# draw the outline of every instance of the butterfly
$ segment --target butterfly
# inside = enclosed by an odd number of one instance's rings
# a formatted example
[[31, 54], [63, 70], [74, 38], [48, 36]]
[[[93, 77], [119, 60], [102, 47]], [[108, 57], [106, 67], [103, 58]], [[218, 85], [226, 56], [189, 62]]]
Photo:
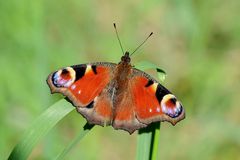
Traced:
[[60, 93], [66, 96], [75, 107], [78, 112], [84, 117], [85, 117], [88, 123], [95, 124], [103, 126], [107, 125], [111, 125], [116, 129], [121, 129], [131, 133], [138, 129], [146, 127], [153, 122], [162, 121], [167, 121], [174, 125], [181, 120], [185, 118], [185, 112], [182, 105], [172, 93], [151, 76], [144, 72], [133, 67], [131, 63], [129, 52], [125, 52], [118, 64], [106, 62], [99, 62], [76, 65], [71, 66], [60, 69], [50, 74], [47, 79], [48, 84], [52, 93]]

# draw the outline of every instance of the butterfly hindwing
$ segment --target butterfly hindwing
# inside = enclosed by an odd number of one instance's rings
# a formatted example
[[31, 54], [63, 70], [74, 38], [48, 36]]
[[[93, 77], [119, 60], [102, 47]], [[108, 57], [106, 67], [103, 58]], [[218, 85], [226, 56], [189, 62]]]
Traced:
[[116, 129], [122, 129], [127, 131], [131, 134], [132, 133], [137, 129], [141, 128], [146, 127], [146, 124], [141, 123], [136, 117], [135, 108], [134, 109], [135, 104], [134, 102], [134, 98], [131, 91], [131, 87], [126, 87], [116, 98], [117, 104], [116, 102], [114, 108], [113, 127]]
[[102, 126], [111, 124], [112, 114], [112, 102], [110, 98], [109, 94], [106, 88], [108, 87], [104, 88], [100, 94], [96, 97], [94, 99], [88, 106], [89, 107], [77, 107], [77, 111], [80, 113], [87, 119], [88, 123], [94, 124], [98, 124]]

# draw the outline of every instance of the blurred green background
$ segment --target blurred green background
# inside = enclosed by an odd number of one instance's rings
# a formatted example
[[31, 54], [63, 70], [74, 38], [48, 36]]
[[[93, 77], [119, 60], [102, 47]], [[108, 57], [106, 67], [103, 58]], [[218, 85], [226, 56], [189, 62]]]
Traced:
[[[132, 58], [133, 64], [142, 60], [147, 60], [158, 65], [166, 71], [168, 75], [164, 85], [177, 95], [184, 105], [186, 112], [186, 119], [174, 127], [168, 123], [162, 123], [159, 152], [160, 159], [208, 159], [240, 159], [240, 108], [239, 103], [240, 95], [239, 91], [240, 87], [240, 23], [239, 18], [240, 0], [162, 0], [142, 1], [138, 0], [122, 1], [101, 0], [97, 1], [63, 0], [53, 1], [41, 0], [34, 1], [28, 0], [14, 0], [8, 1], [0, 0], [0, 65], [1, 69], [0, 78], [1, 85], [0, 94], [0, 159], [6, 158], [25, 130], [29, 127], [33, 120], [52, 104], [62, 97], [58, 95], [51, 95], [45, 80], [49, 73], [64, 66], [99, 61], [118, 62], [122, 54], [113, 28], [113, 22], [117, 23], [118, 29], [124, 48], [131, 52], [152, 30], [154, 34], [146, 44]], [[135, 155], [137, 134], [130, 135], [122, 131], [117, 131], [109, 127], [95, 127], [68, 155], [67, 159], [134, 159]], [[85, 121], [75, 110], [65, 118], [40, 142], [31, 155], [29, 159], [52, 159], [78, 132]]]

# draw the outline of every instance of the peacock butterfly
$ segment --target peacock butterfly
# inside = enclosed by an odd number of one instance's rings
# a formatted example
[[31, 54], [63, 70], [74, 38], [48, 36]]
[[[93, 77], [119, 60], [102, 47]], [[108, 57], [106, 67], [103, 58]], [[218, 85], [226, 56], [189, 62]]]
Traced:
[[[85, 117], [89, 124], [106, 125], [111, 125], [116, 129], [122, 129], [127, 131], [131, 134], [136, 130], [147, 126], [153, 122], [162, 121], [167, 121], [174, 125], [181, 120], [185, 118], [185, 112], [181, 104], [173, 94], [156, 80], [146, 73], [133, 67], [130, 62], [131, 61], [129, 52], [125, 52], [118, 64], [106, 62], [98, 62], [71, 66], [63, 68], [50, 74], [47, 79], [48, 84], [52, 93], [60, 93], [66, 96], [72, 103], [80, 114]], [[118, 36], [119, 43], [121, 43]], [[116, 30], [115, 23], [114, 26]]]

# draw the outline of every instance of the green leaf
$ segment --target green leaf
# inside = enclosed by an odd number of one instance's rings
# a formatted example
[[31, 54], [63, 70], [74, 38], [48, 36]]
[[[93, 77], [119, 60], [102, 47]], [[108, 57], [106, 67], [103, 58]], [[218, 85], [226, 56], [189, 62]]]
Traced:
[[136, 68], [143, 70], [156, 69], [157, 73], [157, 75], [160, 81], [163, 82], [164, 82], [164, 81], [166, 77], [166, 72], [162, 69], [161, 69], [156, 65], [150, 62], [146, 61], [143, 61], [139, 62], [133, 66]]
[[62, 99], [54, 104], [50, 107], [37, 118], [30, 127], [24, 134], [19, 143], [15, 146], [10, 155], [8, 159], [12, 160], [16, 160], [16, 159], [20, 160], [24, 160], [28, 158], [34, 147], [40, 139], [46, 135], [55, 125], [69, 113], [73, 110], [75, 109], [71, 104], [64, 99]]
[[158, 79], [162, 82], [164, 82], [166, 77], [166, 72], [163, 70], [159, 68], [156, 68], [157, 73], [158, 77]]

